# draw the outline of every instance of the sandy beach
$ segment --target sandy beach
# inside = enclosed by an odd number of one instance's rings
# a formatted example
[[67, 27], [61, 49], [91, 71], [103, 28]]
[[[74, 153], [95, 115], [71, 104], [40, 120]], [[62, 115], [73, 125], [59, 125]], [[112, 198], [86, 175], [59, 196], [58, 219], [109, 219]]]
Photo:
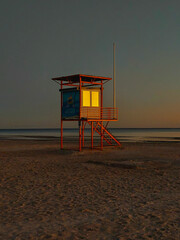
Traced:
[[99, 239], [118, 240], [129, 239], [138, 240], [142, 239], [173, 240], [180, 239], [180, 176], [179, 172], [180, 166], [180, 143], [154, 143], [124, 143], [122, 149], [109, 148], [102, 151], [97, 150], [93, 151], [86, 149], [81, 152], [71, 150], [73, 143], [69, 145], [65, 142], [66, 150], [59, 150], [59, 143], [57, 139], [44, 141], [32, 140], [5, 140], [0, 140], [0, 239], [73, 239]]

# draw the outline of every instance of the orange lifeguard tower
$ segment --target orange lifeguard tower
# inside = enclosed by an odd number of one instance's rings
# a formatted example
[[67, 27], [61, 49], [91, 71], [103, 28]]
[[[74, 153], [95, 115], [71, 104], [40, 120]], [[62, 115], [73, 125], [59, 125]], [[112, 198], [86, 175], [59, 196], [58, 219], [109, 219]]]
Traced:
[[61, 86], [60, 90], [61, 94], [61, 150], [63, 147], [63, 121], [79, 121], [79, 150], [81, 151], [82, 147], [84, 147], [84, 129], [87, 124], [91, 126], [91, 148], [94, 149], [93, 140], [93, 135], [96, 131], [100, 136], [101, 142], [100, 146], [103, 150], [103, 141], [112, 146], [121, 146], [120, 142], [106, 129], [110, 121], [118, 121], [118, 108], [103, 107], [103, 85], [113, 79], [111, 78], [94, 76], [88, 75], [78, 74], [76, 75], [66, 76], [53, 78], [51, 79], [55, 81]]

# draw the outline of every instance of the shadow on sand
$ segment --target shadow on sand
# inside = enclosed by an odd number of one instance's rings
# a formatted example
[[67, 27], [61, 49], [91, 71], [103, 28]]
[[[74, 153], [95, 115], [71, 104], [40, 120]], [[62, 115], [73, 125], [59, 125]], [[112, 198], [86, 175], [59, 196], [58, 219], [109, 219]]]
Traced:
[[106, 162], [92, 161], [88, 161], [85, 163], [90, 164], [92, 164], [105, 166], [108, 167], [120, 168], [127, 169], [136, 169], [137, 167], [137, 166], [133, 164], [121, 163], [112, 163]]

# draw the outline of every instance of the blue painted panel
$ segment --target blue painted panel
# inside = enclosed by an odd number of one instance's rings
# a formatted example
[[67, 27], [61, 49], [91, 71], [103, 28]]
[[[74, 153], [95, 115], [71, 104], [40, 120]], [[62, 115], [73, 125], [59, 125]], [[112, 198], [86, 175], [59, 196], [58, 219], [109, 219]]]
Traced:
[[62, 114], [62, 118], [65, 119], [78, 118], [79, 116], [79, 108], [80, 104], [79, 97], [79, 91], [76, 90], [74, 91], [63, 92], [63, 99]]

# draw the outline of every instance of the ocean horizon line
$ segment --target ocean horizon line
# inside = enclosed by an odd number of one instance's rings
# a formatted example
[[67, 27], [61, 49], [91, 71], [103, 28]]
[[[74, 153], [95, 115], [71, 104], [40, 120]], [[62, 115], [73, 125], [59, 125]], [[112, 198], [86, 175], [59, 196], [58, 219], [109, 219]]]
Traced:
[[[150, 129], [150, 130], [154, 129], [163, 129], [161, 130], [166, 129], [180, 129], [180, 127], [129, 127], [125, 128], [121, 127], [109, 127], [109, 129], [143, 129], [141, 130], [147, 129], [145, 130]], [[1, 128], [0, 128], [0, 131], [7, 130], [58, 130], [62, 128]], [[66, 127], [62, 129], [66, 130], [77, 129], [79, 128], [77, 127]]]

